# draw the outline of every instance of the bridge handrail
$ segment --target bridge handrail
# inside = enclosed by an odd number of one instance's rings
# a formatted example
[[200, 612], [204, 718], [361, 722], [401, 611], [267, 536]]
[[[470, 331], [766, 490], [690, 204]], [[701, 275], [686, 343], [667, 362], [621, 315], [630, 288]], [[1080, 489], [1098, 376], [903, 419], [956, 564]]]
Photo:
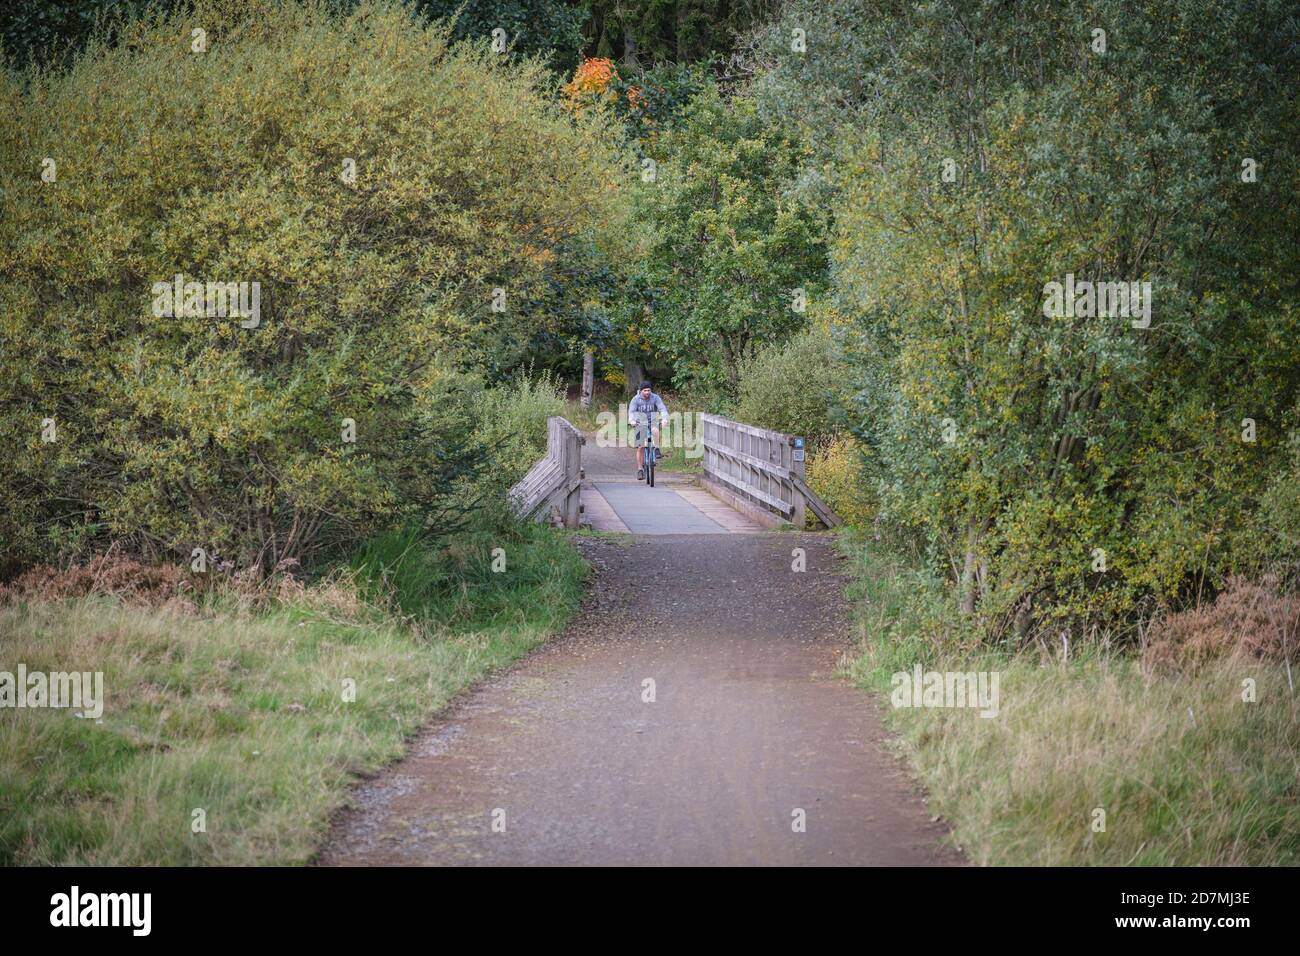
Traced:
[[577, 428], [564, 417], [552, 416], [548, 418], [548, 451], [507, 494], [513, 511], [521, 517], [537, 520], [554, 520], [567, 528], [578, 528], [580, 519], [581, 447], [586, 441]]
[[704, 448], [703, 464], [704, 478], [716, 487], [736, 497], [741, 503], [768, 515], [775, 515], [801, 529], [805, 528], [806, 509], [810, 508], [821, 523], [829, 528], [843, 523], [834, 513], [806, 484], [803, 438], [738, 422], [717, 415], [705, 414], [701, 416]]

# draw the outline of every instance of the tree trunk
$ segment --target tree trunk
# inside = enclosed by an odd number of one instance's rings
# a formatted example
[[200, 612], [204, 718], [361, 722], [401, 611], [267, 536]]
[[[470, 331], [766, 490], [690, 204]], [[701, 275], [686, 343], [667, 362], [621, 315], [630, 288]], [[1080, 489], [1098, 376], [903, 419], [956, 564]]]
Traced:
[[976, 564], [976, 534], [973, 524], [968, 530], [963, 570], [960, 585], [960, 607], [963, 614], [969, 615], [974, 613], [976, 600], [975, 574]]
[[624, 359], [624, 369], [626, 381], [625, 388], [625, 394], [630, 397], [637, 389], [644, 376], [644, 372], [641, 366], [636, 360], [630, 359]]
[[594, 358], [593, 351], [589, 348], [584, 351], [582, 381], [580, 399], [580, 408], [587, 409], [591, 408], [594, 384]]
[[637, 44], [631, 30], [625, 28], [624, 29], [624, 40], [623, 65], [629, 72], [635, 69], [637, 65]]

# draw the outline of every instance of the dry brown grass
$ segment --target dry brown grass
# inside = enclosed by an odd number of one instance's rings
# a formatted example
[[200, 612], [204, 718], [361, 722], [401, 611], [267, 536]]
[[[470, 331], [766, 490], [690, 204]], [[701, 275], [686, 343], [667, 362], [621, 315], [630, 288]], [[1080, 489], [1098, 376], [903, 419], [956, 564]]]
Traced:
[[1153, 626], [1143, 652], [1143, 663], [1154, 671], [1194, 671], [1217, 659], [1239, 656], [1260, 660], [1289, 663], [1295, 654], [1300, 627], [1300, 598], [1280, 591], [1276, 577], [1268, 576], [1257, 582], [1240, 577], [1230, 577], [1227, 586], [1212, 603], [1170, 615]]
[[271, 576], [261, 579], [250, 573], [197, 573], [177, 564], [147, 564], [112, 550], [87, 562], [63, 568], [46, 565], [35, 565], [7, 584], [0, 584], [0, 607], [25, 602], [47, 602], [86, 597], [111, 597], [124, 606], [157, 608], [186, 613], [197, 613], [205, 598], [220, 597], [226, 609], [252, 613], [277, 605], [294, 606], [318, 612], [338, 621], [356, 621], [367, 607], [354, 581], [346, 572], [338, 571], [309, 586], [292, 574], [292, 562], [282, 563]]
[[0, 585], [0, 605], [10, 605], [22, 601], [53, 601], [97, 595], [114, 597], [124, 605], [157, 607], [167, 605], [180, 609], [194, 609], [194, 597], [211, 586], [210, 579], [173, 564], [147, 565], [129, 557], [111, 552], [95, 556], [85, 564], [59, 568], [49, 565], [37, 565], [27, 570], [8, 584]]

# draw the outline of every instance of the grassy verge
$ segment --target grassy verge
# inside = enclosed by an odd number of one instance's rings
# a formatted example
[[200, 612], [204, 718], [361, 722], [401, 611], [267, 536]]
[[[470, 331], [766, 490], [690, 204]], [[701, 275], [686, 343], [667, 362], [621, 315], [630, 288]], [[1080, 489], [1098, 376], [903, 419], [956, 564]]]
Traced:
[[[491, 538], [473, 533], [436, 552], [400, 534], [375, 543], [356, 559], [356, 575], [375, 602], [342, 609], [306, 595], [256, 613], [221, 599], [194, 612], [154, 607], [127, 607], [105, 597], [23, 602], [0, 609], [0, 669], [103, 671], [105, 706], [100, 720], [76, 718], [69, 710], [0, 708], [0, 863], [9, 865], [292, 864], [309, 861], [357, 774], [372, 771], [401, 755], [406, 737], [473, 681], [521, 656], [563, 626], [578, 604], [586, 566], [566, 540], [541, 528], [525, 528], [503, 542], [505, 570], [492, 571]], [[355, 682], [355, 700], [345, 700], [345, 680]], [[193, 832], [201, 810], [206, 832]]]
[[619, 393], [600, 391], [593, 399], [592, 406], [583, 409], [578, 401], [570, 400], [565, 403], [565, 417], [582, 432], [596, 432], [602, 423], [602, 412], [615, 416], [619, 401], [626, 401]]
[[[949, 821], [957, 843], [978, 864], [1115, 865], [1295, 865], [1300, 862], [1300, 783], [1295, 742], [1300, 734], [1296, 700], [1282, 667], [1244, 658], [1221, 660], [1192, 674], [1148, 675], [1129, 655], [1076, 650], [1066, 662], [1058, 652], [982, 653], [962, 637], [953, 607], [940, 584], [870, 548], [860, 535], [841, 539], [852, 560], [860, 651], [850, 670], [860, 685], [883, 695], [885, 716], [930, 795], [930, 807]], [[895, 708], [888, 704], [893, 673], [911, 670], [919, 661], [926, 670], [1000, 672], [998, 715], [983, 718], [975, 708]], [[1256, 702], [1242, 701], [1245, 680], [1254, 680]], [[1103, 810], [1105, 831], [1095, 827]]]
[[675, 448], [666, 458], [660, 459], [656, 466], [658, 471], [689, 475], [694, 475], [702, 473], [703, 456], [688, 457], [685, 449]]

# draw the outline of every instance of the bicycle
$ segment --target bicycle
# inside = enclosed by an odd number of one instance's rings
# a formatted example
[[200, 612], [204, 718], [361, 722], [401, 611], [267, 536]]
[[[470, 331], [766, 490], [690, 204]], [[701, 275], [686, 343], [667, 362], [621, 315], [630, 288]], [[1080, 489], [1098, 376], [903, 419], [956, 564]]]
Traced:
[[647, 487], [654, 487], [654, 478], [655, 466], [658, 456], [658, 450], [653, 441], [653, 430], [651, 424], [651, 412], [640, 412], [636, 413], [645, 416], [643, 455], [643, 466], [645, 470]]

